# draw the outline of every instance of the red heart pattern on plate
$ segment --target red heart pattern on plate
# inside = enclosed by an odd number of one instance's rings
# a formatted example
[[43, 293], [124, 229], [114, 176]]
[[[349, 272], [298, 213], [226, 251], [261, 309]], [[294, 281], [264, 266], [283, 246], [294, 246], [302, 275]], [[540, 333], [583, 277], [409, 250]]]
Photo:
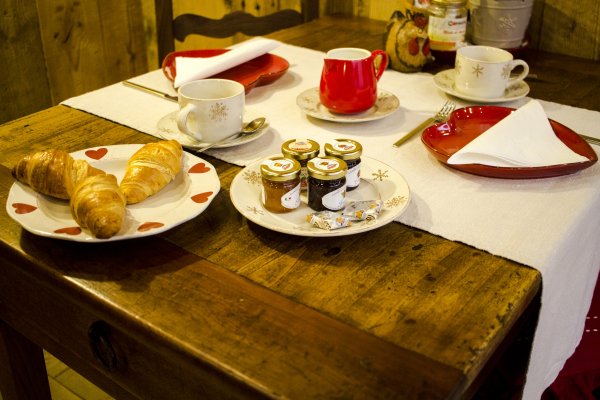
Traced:
[[92, 159], [99, 160], [105, 156], [108, 152], [108, 148], [99, 148], [95, 150], [91, 149], [86, 151], [85, 155]]
[[150, 231], [148, 230], [159, 228], [163, 226], [164, 226], [164, 224], [159, 222], [146, 222], [139, 226], [137, 230], [141, 232]]
[[206, 164], [202, 162], [201, 162], [192, 166], [188, 171], [190, 173], [205, 173], [210, 171], [210, 168], [206, 166]]
[[196, 203], [202, 203], [207, 202], [209, 198], [213, 193], [212, 191], [208, 191], [210, 192], [205, 192], [194, 195], [190, 198]]
[[75, 235], [79, 235], [82, 231], [80, 227], [64, 227], [66, 228], [61, 228], [54, 231], [55, 233], [60, 234]]
[[38, 208], [34, 206], [29, 204], [21, 203], [13, 203], [12, 206], [14, 207], [16, 214], [27, 214], [32, 212], [36, 210]]

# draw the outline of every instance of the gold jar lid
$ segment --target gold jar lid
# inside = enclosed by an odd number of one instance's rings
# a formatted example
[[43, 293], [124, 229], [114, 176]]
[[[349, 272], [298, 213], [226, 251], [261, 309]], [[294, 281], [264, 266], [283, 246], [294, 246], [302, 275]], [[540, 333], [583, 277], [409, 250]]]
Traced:
[[299, 177], [301, 166], [299, 162], [294, 159], [281, 156], [275, 156], [263, 161], [260, 166], [261, 176], [270, 181], [282, 182], [294, 179]]
[[326, 143], [324, 147], [325, 154], [329, 156], [334, 156], [340, 158], [344, 160], [353, 160], [361, 157], [362, 151], [362, 146], [359, 142], [349, 139], [335, 139], [333, 143]]
[[440, 6], [459, 7], [463, 7], [467, 4], [467, 0], [431, 0], [431, 4], [433, 5]]
[[283, 155], [298, 160], [303, 160], [311, 158], [317, 156], [320, 150], [320, 145], [315, 141], [308, 139], [292, 139], [283, 143], [281, 149]]
[[308, 161], [307, 167], [310, 178], [311, 177], [322, 180], [333, 180], [345, 177], [347, 170], [347, 165], [343, 159], [331, 156], [324, 156], [322, 157], [316, 157]]

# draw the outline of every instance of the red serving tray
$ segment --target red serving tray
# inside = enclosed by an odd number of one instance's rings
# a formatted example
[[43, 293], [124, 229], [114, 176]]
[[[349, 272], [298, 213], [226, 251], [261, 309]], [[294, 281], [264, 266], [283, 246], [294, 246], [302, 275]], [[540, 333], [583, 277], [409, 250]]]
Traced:
[[479, 164], [447, 164], [448, 158], [471, 141], [514, 111], [515, 109], [506, 107], [494, 106], [472, 106], [455, 110], [446, 123], [436, 124], [424, 130], [421, 137], [422, 141], [431, 154], [441, 162], [452, 168], [477, 175], [497, 178], [520, 179], [545, 178], [570, 174], [589, 167], [599, 160], [597, 155], [590, 145], [575, 132], [569, 128], [553, 120], [549, 119], [552, 128], [559, 139], [573, 151], [589, 159], [583, 162], [540, 167], [498, 167]]
[[[230, 79], [238, 82], [244, 85], [247, 94], [253, 87], [269, 84], [277, 80], [286, 72], [289, 67], [289, 62], [284, 58], [268, 53], [213, 76], [212, 78]], [[201, 50], [191, 50], [171, 52], [167, 55], [163, 61], [162, 66], [163, 73], [169, 80], [174, 81], [176, 74], [176, 57], [200, 57], [204, 58], [211, 57], [225, 53], [229, 49], [205, 49]]]

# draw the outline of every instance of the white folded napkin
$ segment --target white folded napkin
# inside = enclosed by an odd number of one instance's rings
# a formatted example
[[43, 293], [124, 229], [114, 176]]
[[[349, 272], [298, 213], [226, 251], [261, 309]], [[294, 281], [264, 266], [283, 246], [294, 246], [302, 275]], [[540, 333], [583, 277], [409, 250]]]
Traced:
[[588, 161], [588, 159], [574, 152], [557, 138], [541, 105], [538, 101], [532, 100], [506, 117], [451, 156], [448, 160], [448, 164], [479, 164], [502, 167], [538, 167]]
[[220, 55], [205, 58], [193, 57], [175, 57], [176, 71], [176, 76], [174, 80], [174, 87], [177, 88], [183, 84], [192, 80], [203, 79], [217, 74], [260, 56], [269, 52], [278, 47], [280, 42], [270, 39], [262, 38], [258, 38], [246, 42]]

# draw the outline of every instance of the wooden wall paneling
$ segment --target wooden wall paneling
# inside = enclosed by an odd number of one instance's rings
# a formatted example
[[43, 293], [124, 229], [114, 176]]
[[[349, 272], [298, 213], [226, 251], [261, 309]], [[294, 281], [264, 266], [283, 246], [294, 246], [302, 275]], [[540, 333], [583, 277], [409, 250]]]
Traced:
[[99, 19], [102, 29], [102, 43], [104, 50], [105, 81], [109, 83], [117, 82], [145, 72], [147, 67], [144, 27], [142, 15], [142, 6], [140, 0], [98, 0]]
[[148, 70], [155, 70], [158, 64], [158, 52], [155, 13], [155, 9], [154, 0], [141, 0], [144, 36], [146, 45], [145, 50]]
[[564, 54], [596, 60], [600, 60], [600, 0], [581, 0], [577, 1], [559, 0], [545, 0], [544, 5], [539, 48], [545, 51]]
[[69, 97], [93, 90], [146, 71], [147, 67], [145, 52], [145, 44], [140, 0], [112, 1], [99, 0], [93, 1], [63, 0], [51, 2], [38, 0], [38, 5], [42, 43], [46, 57], [52, 100], [55, 104]]
[[0, 18], [0, 58], [3, 62], [2, 71], [0, 75], [0, 89], [3, 101], [0, 107], [0, 123], [8, 121], [34, 112], [52, 105], [48, 78], [46, 73], [43, 50], [40, 40], [40, 33], [35, 2], [14, 0], [3, 0]]

